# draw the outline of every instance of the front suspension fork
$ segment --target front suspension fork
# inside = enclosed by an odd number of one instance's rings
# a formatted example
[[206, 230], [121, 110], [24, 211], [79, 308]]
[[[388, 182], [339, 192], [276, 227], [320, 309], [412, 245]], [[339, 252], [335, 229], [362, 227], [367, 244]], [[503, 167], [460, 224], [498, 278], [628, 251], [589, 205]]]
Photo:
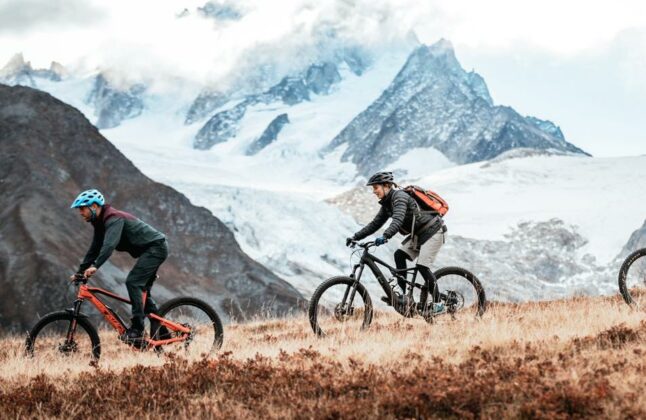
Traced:
[[74, 341], [74, 337], [76, 329], [78, 323], [78, 319], [83, 301], [82, 299], [78, 299], [73, 303], [72, 314], [72, 319], [68, 328], [66, 336], [66, 345], [71, 345]]
[[357, 288], [356, 286], [360, 279], [365, 265], [356, 265], [353, 270], [352, 274], [349, 276], [354, 280], [353, 284], [348, 286], [345, 292], [341, 303], [342, 307], [346, 307], [346, 302], [349, 297], [349, 302], [346, 308], [351, 308], [353, 303]]

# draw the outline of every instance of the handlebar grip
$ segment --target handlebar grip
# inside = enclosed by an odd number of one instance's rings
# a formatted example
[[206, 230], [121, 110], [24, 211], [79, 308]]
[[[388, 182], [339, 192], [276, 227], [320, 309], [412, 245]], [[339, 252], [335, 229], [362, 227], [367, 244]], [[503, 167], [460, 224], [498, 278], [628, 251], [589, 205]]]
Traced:
[[87, 283], [88, 279], [83, 274], [79, 273], [75, 273], [74, 276], [74, 282], [77, 283]]

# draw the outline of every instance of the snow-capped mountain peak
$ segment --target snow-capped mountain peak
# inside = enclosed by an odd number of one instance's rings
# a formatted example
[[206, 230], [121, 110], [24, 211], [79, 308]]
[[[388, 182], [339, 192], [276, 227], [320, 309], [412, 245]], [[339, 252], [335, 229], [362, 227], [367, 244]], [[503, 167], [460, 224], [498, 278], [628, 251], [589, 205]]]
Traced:
[[10, 77], [15, 76], [23, 72], [29, 72], [33, 70], [30, 63], [25, 61], [22, 53], [17, 53], [12, 57], [0, 71], [0, 77]]
[[347, 146], [341, 158], [356, 164], [360, 173], [364, 175], [385, 168], [412, 149], [421, 148], [436, 148], [455, 163], [468, 163], [492, 158], [507, 150], [519, 147], [542, 149], [552, 149], [584, 154], [582, 150], [565, 141], [560, 130], [553, 128], [553, 124], [535, 118], [528, 120], [509, 107], [494, 106], [484, 80], [475, 72], [466, 72], [460, 65], [449, 42], [442, 40], [430, 46], [420, 46], [411, 53], [404, 66], [381, 96], [337, 135], [322, 152], [328, 153], [343, 145]]
[[14, 55], [0, 71], [0, 82], [10, 85], [22, 85], [36, 88], [38, 84], [36, 80], [37, 78], [53, 81], [60, 81], [69, 74], [64, 66], [58, 62], [52, 61], [49, 69], [33, 69], [31, 62], [25, 60], [22, 53], [18, 53]]
[[[306, 101], [310, 101], [312, 95], [327, 95], [331, 93], [333, 86], [342, 80], [336, 63], [328, 62], [311, 64], [306, 70], [298, 74], [285, 76], [276, 84], [262, 93], [248, 95], [238, 103], [213, 115], [199, 131], [195, 136], [194, 147], [202, 150], [209, 149], [217, 144], [225, 142], [236, 136], [240, 128], [240, 122], [245, 116], [248, 108], [261, 104], [281, 103], [288, 106], [294, 106]], [[223, 104], [216, 100], [220, 97], [201, 94], [196, 100], [192, 106], [186, 121], [194, 121], [197, 115], [205, 115], [209, 109], [216, 109]], [[195, 109], [201, 110], [198, 114]]]

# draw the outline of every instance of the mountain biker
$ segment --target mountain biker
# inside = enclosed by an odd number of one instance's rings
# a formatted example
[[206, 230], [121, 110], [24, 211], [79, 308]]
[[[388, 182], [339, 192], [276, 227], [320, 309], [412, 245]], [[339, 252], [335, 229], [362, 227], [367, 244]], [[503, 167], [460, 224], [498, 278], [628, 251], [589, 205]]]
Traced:
[[[444, 243], [447, 229], [438, 213], [431, 211], [422, 211], [413, 197], [404, 191], [397, 188], [392, 172], [378, 172], [370, 177], [366, 185], [372, 187], [373, 192], [377, 197], [381, 206], [380, 210], [371, 222], [346, 240], [346, 245], [350, 246], [354, 241], [358, 241], [374, 233], [379, 229], [392, 217], [392, 222], [375, 242], [377, 246], [382, 245], [398, 232], [407, 236], [402, 242], [400, 247], [394, 254], [395, 263], [398, 270], [407, 269], [407, 260], [412, 261], [417, 258], [416, 267], [424, 279], [429, 290], [433, 291], [435, 286], [435, 277], [430, 269], [440, 249]], [[401, 300], [406, 290], [405, 275], [397, 279], [403, 294], [398, 296]], [[383, 301], [391, 305], [389, 297], [382, 297]], [[441, 310], [440, 307], [433, 310]]]
[[[91, 245], [78, 269], [77, 274], [89, 278], [95, 274], [111, 255], [114, 250], [127, 252], [133, 257], [138, 259], [126, 279], [126, 285], [132, 307], [132, 324], [120, 338], [128, 344], [139, 344], [144, 336], [144, 325], [145, 313], [157, 313], [157, 307], [150, 295], [150, 290], [155, 279], [157, 271], [168, 255], [167, 241], [165, 235], [129, 213], [118, 210], [105, 203], [103, 195], [97, 189], [90, 189], [80, 193], [72, 204], [70, 208], [78, 208], [80, 214], [86, 222], [91, 223], [94, 229], [94, 235]], [[144, 290], [148, 292], [145, 307], [142, 302]]]

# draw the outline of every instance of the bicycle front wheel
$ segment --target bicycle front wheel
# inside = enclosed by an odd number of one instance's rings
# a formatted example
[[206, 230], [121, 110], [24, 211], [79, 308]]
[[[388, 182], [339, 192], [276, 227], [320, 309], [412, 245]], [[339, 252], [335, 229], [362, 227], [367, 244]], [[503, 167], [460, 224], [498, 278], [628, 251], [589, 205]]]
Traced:
[[350, 335], [369, 327], [373, 313], [371, 300], [365, 287], [350, 277], [334, 277], [327, 280], [318, 287], [311, 298], [308, 312], [311, 326], [315, 334], [321, 337], [330, 334]]
[[619, 278], [619, 288], [622, 296], [626, 303], [640, 310], [646, 309], [646, 248], [635, 251], [629, 255], [623, 263], [620, 269]]
[[[164, 346], [164, 352], [170, 352], [190, 358], [203, 358], [207, 357], [216, 351], [222, 346], [224, 333], [222, 322], [214, 309], [204, 301], [188, 297], [179, 297], [166, 302], [159, 310], [159, 315], [163, 318], [190, 328], [191, 332], [188, 340], [182, 341]], [[179, 332], [166, 331], [161, 327], [154, 335], [163, 339], [181, 335]]]
[[101, 351], [100, 341], [97, 331], [87, 319], [80, 317], [75, 320], [77, 324], [73, 325], [74, 319], [73, 315], [66, 311], [49, 313], [39, 320], [29, 333], [26, 342], [26, 351], [28, 355], [43, 358], [48, 361], [69, 360], [73, 359], [75, 363], [81, 363], [99, 359]]

